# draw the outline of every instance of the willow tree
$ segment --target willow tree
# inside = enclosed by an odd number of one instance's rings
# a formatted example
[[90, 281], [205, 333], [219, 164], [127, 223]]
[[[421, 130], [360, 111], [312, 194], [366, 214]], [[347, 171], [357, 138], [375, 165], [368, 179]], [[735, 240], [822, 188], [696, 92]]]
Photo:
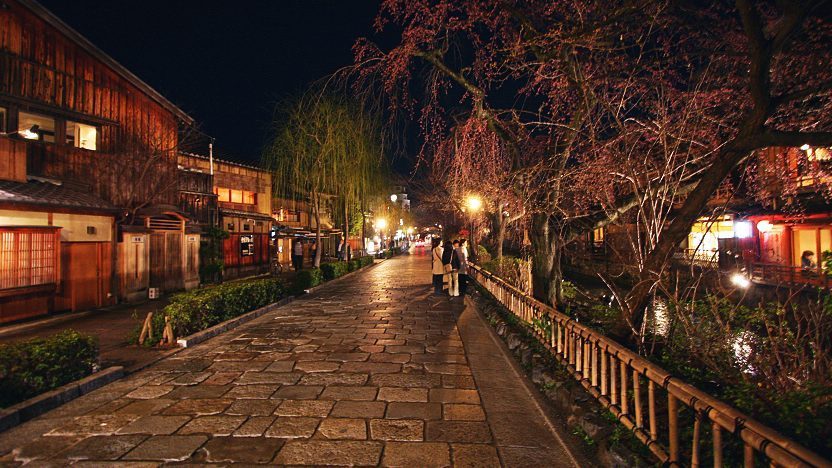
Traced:
[[[309, 203], [316, 221], [315, 238], [319, 246], [321, 237], [321, 216], [327, 199], [336, 197], [346, 206], [364, 201], [367, 197], [380, 191], [385, 187], [385, 176], [384, 139], [379, 120], [356, 104], [339, 95], [310, 92], [302, 96], [285, 108], [279, 110], [274, 126], [274, 137], [263, 153], [263, 165], [273, 174], [273, 190], [275, 196]], [[315, 267], [320, 265], [322, 250], [317, 248], [314, 260]]]

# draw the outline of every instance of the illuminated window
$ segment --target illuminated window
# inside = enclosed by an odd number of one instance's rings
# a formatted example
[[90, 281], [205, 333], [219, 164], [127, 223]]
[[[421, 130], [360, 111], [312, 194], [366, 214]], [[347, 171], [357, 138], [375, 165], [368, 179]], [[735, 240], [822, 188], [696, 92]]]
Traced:
[[60, 243], [57, 229], [49, 228], [13, 228], [1, 227], [0, 232], [0, 290], [34, 286], [57, 283], [59, 268], [58, 260]]
[[599, 245], [603, 244], [604, 240], [604, 228], [598, 228], [594, 230], [593, 231], [593, 243], [597, 245]]
[[98, 129], [94, 126], [71, 121], [66, 121], [66, 143], [74, 147], [92, 150], [96, 150], [96, 145]]
[[216, 188], [215, 190], [218, 196], [218, 201], [221, 202], [229, 202], [230, 200], [230, 190], [225, 188]]
[[7, 120], [8, 110], [4, 107], [0, 107], [0, 134], [5, 134], [7, 130], [6, 131], [7, 125]]
[[55, 143], [55, 120], [47, 116], [25, 112], [20, 112], [18, 116], [18, 134], [25, 139], [41, 141]]
[[214, 189], [217, 194], [219, 202], [226, 202], [252, 205], [256, 203], [256, 193], [250, 191], [230, 189], [221, 187], [219, 187]]

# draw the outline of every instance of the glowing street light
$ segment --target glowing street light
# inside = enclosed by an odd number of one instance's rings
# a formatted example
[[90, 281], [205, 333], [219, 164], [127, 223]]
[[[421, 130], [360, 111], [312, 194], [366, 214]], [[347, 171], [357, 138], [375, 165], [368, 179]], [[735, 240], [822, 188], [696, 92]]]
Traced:
[[734, 273], [730, 278], [731, 283], [735, 285], [736, 287], [744, 289], [749, 287], [751, 284], [750, 280], [744, 275], [740, 273]]
[[390, 197], [391, 202], [395, 203], [396, 202], [398, 198], [396, 194], [391, 194]]
[[475, 195], [469, 195], [466, 200], [466, 204], [471, 213], [477, 212], [481, 209], [482, 205], [482, 199]]
[[375, 225], [377, 229], [382, 230], [386, 228], [387, 226], [387, 220], [383, 218], [380, 218], [375, 220]]

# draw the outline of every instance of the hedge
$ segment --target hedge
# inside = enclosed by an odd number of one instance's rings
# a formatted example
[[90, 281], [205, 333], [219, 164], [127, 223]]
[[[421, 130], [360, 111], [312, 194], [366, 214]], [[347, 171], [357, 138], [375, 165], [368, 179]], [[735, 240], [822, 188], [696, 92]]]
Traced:
[[6, 407], [90, 375], [98, 368], [98, 344], [96, 338], [81, 334], [73, 330], [65, 330], [53, 336], [0, 345], [0, 407]]
[[314, 287], [322, 283], [324, 279], [323, 278], [322, 270], [318, 268], [311, 268], [313, 269], [302, 270], [295, 275], [293, 286], [294, 293], [300, 293], [307, 289]]
[[[273, 278], [236, 282], [232, 282], [176, 294], [172, 296], [169, 304], [158, 314], [154, 314], [152, 327], [154, 342], [162, 336], [166, 316], [169, 316], [175, 337], [186, 336], [246, 313], [278, 301], [286, 296], [286, 292], [283, 281]], [[137, 341], [141, 323], [131, 338], [133, 342]]]
[[324, 263], [320, 266], [325, 281], [329, 281], [336, 278], [342, 276], [348, 272], [348, 265], [346, 262], [342, 262], [338, 262]]

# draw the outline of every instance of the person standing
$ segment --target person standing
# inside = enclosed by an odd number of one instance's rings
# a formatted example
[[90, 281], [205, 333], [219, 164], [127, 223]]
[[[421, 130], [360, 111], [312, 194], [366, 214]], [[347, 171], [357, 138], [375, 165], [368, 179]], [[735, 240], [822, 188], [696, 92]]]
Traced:
[[468, 280], [468, 256], [466, 242], [467, 244], [467, 239], [459, 239], [459, 245], [456, 249], [456, 254], [459, 260], [459, 292], [461, 296], [465, 296], [467, 290]]
[[432, 259], [431, 263], [432, 277], [432, 281], [434, 289], [434, 294], [438, 295], [442, 293], [443, 285], [443, 280], [444, 270], [442, 260], [443, 254], [443, 250], [441, 246], [441, 241], [437, 238], [432, 238], [432, 248], [431, 253]]
[[303, 264], [303, 246], [301, 240], [296, 239], [292, 247], [292, 261], [295, 271], [301, 271]]
[[449, 296], [454, 297], [459, 295], [458, 288], [458, 270], [455, 270], [453, 265], [455, 257], [454, 246], [451, 241], [446, 241], [443, 247], [442, 259], [443, 267], [446, 276], [449, 284], [448, 290]]
[[318, 246], [316, 241], [312, 241], [310, 248], [310, 258], [314, 266], [315, 259], [317, 254]]

